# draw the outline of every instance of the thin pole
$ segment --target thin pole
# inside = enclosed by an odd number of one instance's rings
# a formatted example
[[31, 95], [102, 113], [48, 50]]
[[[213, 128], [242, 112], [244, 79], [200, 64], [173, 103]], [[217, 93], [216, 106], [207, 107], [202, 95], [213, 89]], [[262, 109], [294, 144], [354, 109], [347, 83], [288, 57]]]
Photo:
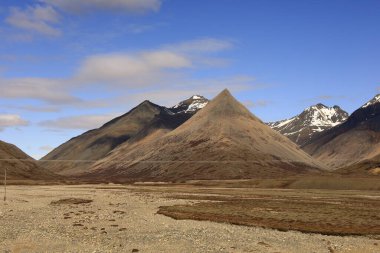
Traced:
[[6, 200], [6, 191], [7, 181], [6, 183], [7, 177], [7, 170], [5, 167], [4, 174], [5, 172], [4, 177], [4, 203]]

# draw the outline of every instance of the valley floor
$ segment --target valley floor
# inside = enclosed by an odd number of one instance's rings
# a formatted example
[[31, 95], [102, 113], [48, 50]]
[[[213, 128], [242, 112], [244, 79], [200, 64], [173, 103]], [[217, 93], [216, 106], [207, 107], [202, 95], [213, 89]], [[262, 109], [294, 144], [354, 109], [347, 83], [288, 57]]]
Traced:
[[[228, 203], [225, 210], [232, 210], [230, 200], [231, 192], [244, 196], [248, 193], [255, 196], [275, 196], [280, 201], [290, 196], [306, 200], [312, 195], [316, 197], [329, 195], [330, 203], [332, 197], [343, 199], [363, 200], [363, 207], [373, 219], [372, 225], [375, 227], [380, 224], [378, 215], [370, 213], [372, 208], [367, 209], [368, 200], [380, 201], [378, 192], [358, 191], [330, 191], [290, 190], [246, 189], [242, 190], [221, 188], [197, 188], [193, 186], [159, 186], [79, 185], [73, 186], [9, 186], [8, 191], [8, 199], [6, 204], [0, 202], [0, 252], [272, 252], [328, 252], [380, 252], [380, 241], [378, 236], [331, 236], [314, 233], [305, 233], [294, 231], [283, 232], [267, 228], [234, 225], [209, 221], [228, 222], [229, 220], [206, 218], [199, 213], [187, 208], [193, 204], [200, 205], [197, 211], [205, 208], [202, 204], [215, 203]], [[219, 211], [212, 204], [207, 210], [217, 216]], [[74, 203], [72, 198], [94, 201], [88, 203]], [[177, 219], [172, 218], [156, 213], [159, 211]], [[242, 210], [237, 214], [246, 217], [246, 213]], [[181, 208], [170, 209], [166, 206], [176, 206]], [[183, 218], [193, 218], [198, 220], [180, 220]], [[262, 210], [263, 206], [257, 206], [257, 211]], [[320, 205], [325, 205], [324, 201], [321, 197]], [[211, 199], [216, 196], [223, 199]], [[356, 226], [354, 221], [350, 226]], [[315, 208], [314, 204], [309, 208]]]

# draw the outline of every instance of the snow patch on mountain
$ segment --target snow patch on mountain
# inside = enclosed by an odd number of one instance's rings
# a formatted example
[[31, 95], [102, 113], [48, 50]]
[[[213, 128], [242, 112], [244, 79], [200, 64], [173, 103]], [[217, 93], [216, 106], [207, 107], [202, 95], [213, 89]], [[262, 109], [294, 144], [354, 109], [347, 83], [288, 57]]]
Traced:
[[194, 95], [193, 94], [192, 99], [197, 100], [198, 99], [202, 99], [203, 97], [198, 95]]
[[185, 112], [193, 112], [203, 108], [204, 107], [209, 103], [207, 102], [192, 102], [194, 103], [190, 104], [188, 108]]
[[193, 96], [188, 99], [187, 99], [172, 107], [169, 109], [174, 113], [194, 113], [203, 108], [208, 104], [209, 100], [202, 96], [198, 95], [193, 95]]
[[[305, 111], [310, 113], [310, 120], [305, 122], [305, 124], [307, 124], [311, 126], [322, 127], [332, 127], [340, 124], [346, 120], [348, 116], [349, 115], [344, 115], [341, 117], [339, 117], [339, 112], [338, 112], [336, 107], [327, 107], [323, 105], [317, 105], [306, 109], [307, 110]], [[316, 130], [319, 131], [324, 131], [322, 130]]]
[[362, 106], [361, 108], [365, 108], [369, 106], [380, 102], [380, 94], [377, 95], [372, 99]]

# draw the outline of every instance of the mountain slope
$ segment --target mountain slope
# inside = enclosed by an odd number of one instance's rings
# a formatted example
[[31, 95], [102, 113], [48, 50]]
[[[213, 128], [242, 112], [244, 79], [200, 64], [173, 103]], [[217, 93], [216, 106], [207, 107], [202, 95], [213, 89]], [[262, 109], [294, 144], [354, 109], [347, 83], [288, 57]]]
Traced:
[[380, 154], [378, 154], [367, 159], [361, 160], [358, 162], [339, 168], [335, 171], [335, 173], [345, 175], [362, 177], [364, 176], [371, 177], [376, 176], [380, 176]]
[[256, 117], [225, 90], [212, 100], [208, 105], [179, 127], [156, 139], [140, 142], [138, 147], [124, 144], [115, 149], [106, 157], [97, 163], [89, 174], [82, 176], [86, 178], [114, 181], [128, 181], [145, 180], [162, 181], [196, 179], [225, 179], [267, 177], [278, 177], [312, 171], [317, 171], [323, 166], [301, 150], [287, 138], [271, 129]]
[[304, 145], [303, 149], [314, 157], [324, 161], [328, 164], [336, 168], [348, 166], [352, 166], [355, 164], [366, 161], [371, 163], [371, 160], [375, 161], [380, 154], [380, 95], [378, 95], [353, 113], [344, 123], [327, 131]]
[[294, 142], [301, 146], [312, 139], [317, 135], [324, 131], [329, 129], [342, 123], [348, 118], [348, 113], [344, 111], [338, 106], [328, 107], [322, 104], [317, 104], [306, 109], [300, 114], [289, 119], [275, 122], [267, 123], [271, 128], [277, 131], [286, 136]]
[[52, 180], [60, 178], [49, 171], [39, 166], [36, 161], [14, 145], [1, 141], [0, 142], [0, 168], [1, 166], [0, 174], [2, 178], [3, 173], [2, 169], [7, 169], [7, 175], [8, 179], [15, 179], [19, 180], [23, 179], [44, 180]]
[[132, 144], [148, 137], [152, 138], [160, 133], [163, 134], [177, 127], [187, 120], [202, 108], [202, 104], [208, 100], [200, 96], [193, 96], [174, 107], [168, 108], [154, 104], [148, 101], [145, 101], [127, 113], [114, 119], [97, 129], [92, 130], [72, 139], [58, 147], [44, 157], [42, 159], [44, 166], [57, 173], [65, 175], [74, 175], [84, 172], [90, 168], [95, 161], [104, 157], [111, 151], [120, 145], [124, 143]]

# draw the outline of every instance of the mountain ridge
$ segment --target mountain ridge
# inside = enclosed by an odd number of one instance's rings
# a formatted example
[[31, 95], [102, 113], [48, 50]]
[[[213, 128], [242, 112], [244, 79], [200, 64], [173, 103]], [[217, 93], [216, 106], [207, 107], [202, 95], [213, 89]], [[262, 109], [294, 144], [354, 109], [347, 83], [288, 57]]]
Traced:
[[123, 143], [137, 141], [150, 133], [160, 129], [164, 132], [167, 130], [171, 130], [177, 127], [194, 115], [200, 108], [193, 107], [191, 111], [186, 111], [185, 107], [193, 105], [193, 101], [191, 97], [182, 105], [181, 109], [185, 109], [186, 112], [176, 111], [166, 107], [155, 104], [148, 100], [144, 101], [126, 113], [107, 122], [97, 129], [93, 129], [71, 139], [56, 148], [41, 159], [43, 165], [53, 172], [71, 176], [76, 174], [85, 172], [94, 162], [104, 157], [115, 148]]

